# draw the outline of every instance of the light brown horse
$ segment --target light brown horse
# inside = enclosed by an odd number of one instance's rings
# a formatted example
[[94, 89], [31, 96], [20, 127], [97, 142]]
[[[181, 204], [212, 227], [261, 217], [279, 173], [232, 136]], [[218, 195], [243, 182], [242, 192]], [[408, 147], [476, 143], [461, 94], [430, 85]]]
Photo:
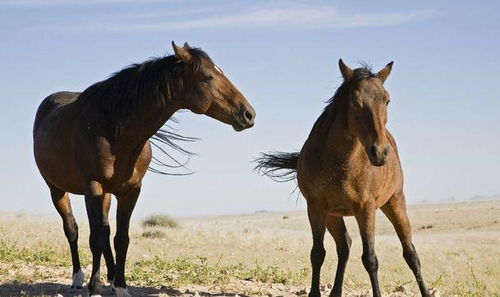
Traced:
[[385, 127], [387, 120], [387, 106], [390, 100], [388, 94], [383, 85], [392, 68], [392, 62], [375, 74], [365, 67], [352, 70], [340, 60], [339, 65], [344, 81], [314, 125], [311, 132], [300, 153], [287, 153], [265, 154], [258, 160], [257, 169], [278, 180], [290, 180], [296, 177], [301, 192], [307, 201], [307, 210], [313, 238], [313, 246], [311, 252], [312, 274], [310, 297], [320, 296], [320, 271], [326, 253], [323, 244], [325, 229], [329, 231], [336, 243], [338, 262], [334, 285], [330, 296], [341, 296], [344, 273], [349, 254], [351, 239], [345, 226], [343, 216], [355, 216], [359, 227], [363, 245], [362, 261], [369, 275], [373, 291], [373, 296], [381, 296], [377, 277], [378, 263], [374, 247], [375, 209], [380, 208], [392, 223], [402, 243], [404, 258], [416, 277], [422, 296], [430, 296], [423, 279], [418, 256], [412, 241], [411, 229], [407, 214], [403, 189], [403, 176], [396, 145], [393, 137]]
[[[68, 192], [84, 195], [90, 227], [90, 246], [92, 253], [92, 272], [89, 284], [90, 295], [98, 295], [101, 289], [100, 272], [100, 260], [103, 252], [108, 270], [108, 280], [112, 281], [117, 296], [130, 296], [126, 288], [124, 269], [129, 240], [128, 232], [130, 218], [141, 189], [141, 183], [152, 157], [150, 139], [178, 109], [188, 109], [197, 114], [204, 114], [232, 126], [237, 132], [254, 125], [255, 111], [245, 98], [203, 50], [189, 47], [187, 43], [181, 48], [172, 43], [175, 55], [152, 59], [141, 64], [135, 64], [115, 74], [108, 79], [94, 84], [81, 93], [63, 92], [52, 94], [42, 102], [37, 112], [34, 127], [34, 154], [37, 165], [50, 190], [53, 202], [63, 221], [64, 230], [70, 246], [73, 266], [73, 288], [81, 288], [84, 278], [80, 265], [77, 246], [78, 228], [72, 213]], [[117, 197], [117, 226], [114, 241], [116, 260], [115, 264], [109, 241], [110, 232], [108, 218], [111, 194]]]

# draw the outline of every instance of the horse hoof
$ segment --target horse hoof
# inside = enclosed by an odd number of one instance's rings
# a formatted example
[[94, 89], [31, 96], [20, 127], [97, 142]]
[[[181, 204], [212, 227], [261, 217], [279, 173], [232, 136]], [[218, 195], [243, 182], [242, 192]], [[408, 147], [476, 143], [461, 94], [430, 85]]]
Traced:
[[72, 275], [72, 281], [71, 290], [80, 290], [83, 288], [83, 284], [85, 279], [85, 275], [82, 271], [81, 269]]
[[77, 286], [71, 285], [70, 290], [71, 291], [80, 291], [84, 288], [81, 286]]
[[85, 274], [81, 269], [74, 273], [73, 272], [72, 280], [71, 287], [75, 287], [76, 288], [80, 287], [80, 290], [83, 286], [83, 282], [85, 279]]
[[430, 293], [430, 296], [435, 297], [440, 297], [440, 293], [438, 289], [436, 288], [432, 288], [429, 293]]

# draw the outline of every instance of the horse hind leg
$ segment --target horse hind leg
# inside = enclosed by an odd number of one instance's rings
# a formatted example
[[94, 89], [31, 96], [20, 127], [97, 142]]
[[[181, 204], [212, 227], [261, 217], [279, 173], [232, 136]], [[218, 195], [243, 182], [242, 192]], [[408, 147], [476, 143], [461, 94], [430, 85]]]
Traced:
[[326, 217], [323, 205], [319, 205], [312, 203], [308, 203], [308, 216], [311, 228], [313, 240], [313, 246], [311, 250], [310, 259], [312, 267], [311, 288], [309, 293], [309, 297], [321, 297], [320, 286], [320, 277], [321, 267], [324, 261], [325, 256], [326, 252], [324, 248], [324, 235], [326, 227], [325, 221]]
[[73, 269], [71, 290], [81, 290], [83, 287], [83, 283], [86, 275], [82, 272], [79, 258], [78, 247], [78, 226], [72, 212], [72, 210], [68, 193], [63, 191], [48, 183], [47, 183], [50, 189], [52, 200], [55, 207], [62, 219], [64, 232], [70, 247]]
[[342, 289], [345, 270], [349, 256], [352, 241], [350, 236], [345, 226], [343, 217], [329, 216], [327, 219], [326, 225], [329, 232], [335, 240], [337, 253], [338, 257], [338, 261], [334, 284], [332, 290], [330, 294], [331, 297], [342, 297]]
[[393, 196], [381, 209], [393, 225], [401, 242], [403, 250], [403, 257], [414, 274], [418, 284], [422, 296], [427, 297], [432, 296], [426, 286], [422, 276], [420, 260], [412, 241], [411, 226], [407, 215], [405, 198], [403, 193], [400, 193]]

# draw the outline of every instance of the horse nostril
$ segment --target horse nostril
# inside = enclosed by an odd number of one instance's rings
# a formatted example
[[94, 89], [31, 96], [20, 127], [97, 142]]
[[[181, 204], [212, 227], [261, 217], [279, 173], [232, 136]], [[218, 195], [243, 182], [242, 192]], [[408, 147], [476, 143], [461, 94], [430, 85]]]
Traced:
[[244, 113], [244, 115], [245, 119], [247, 119], [250, 123], [253, 119], [253, 115], [250, 111], [246, 110]]
[[370, 150], [370, 155], [371, 153], [372, 158], [376, 159], [377, 157], [377, 147], [374, 145], [373, 145]]
[[387, 156], [389, 151], [389, 147], [387, 146], [385, 146], [383, 150], [383, 157], [386, 157]]

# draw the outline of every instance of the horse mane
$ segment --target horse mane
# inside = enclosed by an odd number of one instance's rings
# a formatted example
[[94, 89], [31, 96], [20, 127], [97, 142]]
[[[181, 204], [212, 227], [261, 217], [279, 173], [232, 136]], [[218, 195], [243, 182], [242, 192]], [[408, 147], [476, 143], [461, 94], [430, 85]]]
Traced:
[[[84, 91], [80, 97], [84, 104], [92, 104], [100, 107], [105, 112], [114, 136], [120, 135], [128, 118], [135, 113], [141, 113], [145, 106], [155, 106], [159, 108], [163, 107], [178, 93], [184, 89], [183, 81], [182, 77], [187, 66], [186, 63], [179, 62], [175, 55], [161, 57], [154, 57], [142, 63], [133, 64], [113, 74], [107, 79], [91, 86]], [[188, 63], [194, 72], [200, 71], [203, 60], [213, 63], [209, 56], [199, 48], [191, 48], [192, 62]]]
[[[195, 73], [200, 71], [203, 61], [213, 64], [212, 60], [205, 52], [198, 48], [189, 48], [193, 60], [188, 65], [179, 61], [173, 54], [161, 57], [154, 57], [142, 63], [132, 64], [113, 74], [107, 79], [94, 84], [86, 89], [80, 96], [82, 105], [91, 104], [98, 107], [106, 116], [111, 136], [116, 137], [121, 135], [128, 119], [132, 116], [142, 113], [146, 106], [154, 106], [158, 108], [163, 108], [171, 101], [173, 97], [184, 89], [183, 78], [186, 67], [190, 67]], [[171, 131], [171, 127], [166, 125], [150, 138], [152, 145], [175, 164], [171, 165], [153, 156], [153, 164], [170, 168], [184, 167], [192, 153], [179, 146], [175, 141], [195, 141], [197, 138], [186, 137]], [[162, 148], [162, 144], [174, 149], [183, 155], [187, 155], [187, 160], [183, 162], [178, 161], [174, 156]], [[149, 167], [150, 171], [163, 174], [176, 175], [153, 168]]]
[[[156, 166], [149, 166], [148, 170], [155, 173], [165, 175], [189, 175], [195, 172], [185, 167], [189, 161], [191, 156], [196, 154], [183, 148], [179, 144], [175, 143], [179, 141], [186, 142], [193, 142], [200, 139], [193, 137], [187, 137], [176, 133], [174, 128], [167, 124], [166, 124], [149, 139], [152, 146], [153, 154], [151, 163]], [[181, 168], [189, 170], [187, 173], [175, 173], [164, 171], [159, 167], [164, 167], [170, 169], [177, 169]], [[172, 148], [178, 153], [175, 155], [164, 148], [165, 146]], [[155, 150], [167, 158], [164, 160], [155, 153]], [[178, 161], [179, 156], [185, 157], [185, 161]], [[169, 121], [177, 122], [176, 118], [171, 118]]]

